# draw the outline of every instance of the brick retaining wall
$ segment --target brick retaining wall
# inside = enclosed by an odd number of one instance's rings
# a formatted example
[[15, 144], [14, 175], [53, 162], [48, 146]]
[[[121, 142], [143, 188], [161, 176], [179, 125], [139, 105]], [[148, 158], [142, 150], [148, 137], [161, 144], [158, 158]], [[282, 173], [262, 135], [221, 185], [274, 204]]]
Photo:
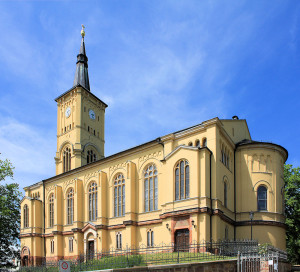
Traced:
[[221, 261], [215, 261], [209, 262], [195, 263], [167, 265], [159, 265], [143, 267], [124, 268], [120, 269], [98, 270], [96, 271], [115, 272], [237, 272], [237, 260], [223, 260]]
[[[166, 265], [159, 265], [143, 267], [124, 268], [120, 269], [116, 269], [96, 270], [94, 272], [104, 271], [107, 272], [237, 272], [237, 260], [222, 260], [218, 261], [213, 261], [197, 263], [180, 264]], [[291, 272], [291, 264], [283, 262], [279, 262], [279, 270], [277, 271], [284, 272]], [[269, 271], [268, 269], [264, 271]]]

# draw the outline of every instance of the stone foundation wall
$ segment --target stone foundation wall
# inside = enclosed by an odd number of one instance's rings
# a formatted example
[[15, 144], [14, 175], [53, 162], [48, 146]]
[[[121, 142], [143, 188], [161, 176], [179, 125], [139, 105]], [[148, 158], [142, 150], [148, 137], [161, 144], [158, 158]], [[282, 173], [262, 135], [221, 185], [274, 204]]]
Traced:
[[[113, 272], [237, 272], [237, 260], [221, 260], [219, 261], [214, 261], [198, 263], [181, 264], [167, 265], [159, 265], [144, 267], [140, 267], [126, 268], [118, 269], [100, 270], [96, 270], [93, 272], [99, 271], [108, 272], [106, 271]], [[291, 264], [284, 262], [279, 262], [279, 270], [277, 271], [284, 272], [291, 272]], [[269, 267], [267, 264], [265, 267], [266, 270], [260, 270], [263, 271], [269, 271]]]
[[[217, 261], [198, 263], [181, 264], [167, 265], [159, 265], [144, 267], [123, 268], [121, 269], [113, 269], [109, 270], [109, 272], [237, 272], [237, 261], [235, 260], [224, 260], [222, 261]], [[99, 271], [103, 271], [107, 272], [108, 270], [96, 270]]]

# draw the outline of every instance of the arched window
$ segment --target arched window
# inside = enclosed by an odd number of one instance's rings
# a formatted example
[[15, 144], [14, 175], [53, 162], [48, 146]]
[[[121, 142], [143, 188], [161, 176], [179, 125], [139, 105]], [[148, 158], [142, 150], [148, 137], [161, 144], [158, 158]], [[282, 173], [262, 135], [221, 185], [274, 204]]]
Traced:
[[192, 142], [190, 142], [189, 141], [188, 146], [193, 146]]
[[28, 228], [29, 226], [29, 216], [28, 212], [29, 213], [28, 209], [28, 205], [26, 203], [23, 208], [23, 217], [24, 215], [23, 221], [24, 219], [23, 224], [24, 228]]
[[54, 223], [54, 194], [52, 193], [49, 198], [49, 226], [52, 227], [53, 227]]
[[117, 232], [116, 235], [116, 249], [122, 249], [122, 233], [121, 232]]
[[73, 224], [74, 216], [74, 190], [72, 189], [70, 189], [67, 194], [67, 224]]
[[147, 232], [147, 247], [153, 247], [154, 245], [154, 235], [153, 230], [149, 229]]
[[114, 180], [114, 215], [115, 217], [124, 216], [125, 214], [125, 181], [124, 176], [120, 173], [118, 174], [117, 174]]
[[89, 221], [93, 221], [96, 220], [97, 216], [97, 186], [95, 182], [92, 182], [89, 187]]
[[257, 192], [257, 203], [258, 211], [267, 211], [267, 188], [264, 186], [262, 185], [258, 187]]
[[224, 205], [227, 209], [227, 184], [224, 180]]
[[155, 164], [150, 164], [145, 171], [144, 176], [144, 186], [145, 206], [145, 212], [156, 210], [158, 209], [158, 176], [157, 178], [158, 173]]
[[189, 165], [188, 161], [184, 160], [182, 160], [178, 162], [175, 168], [175, 199], [178, 200], [189, 198]]
[[70, 147], [66, 147], [63, 152], [63, 172], [67, 172], [67, 171], [71, 170], [71, 151]]
[[222, 144], [221, 151], [221, 161], [223, 164], [225, 160], [224, 157], [224, 149]]
[[195, 145], [196, 147], [200, 147], [200, 141], [198, 140], [196, 140]]
[[202, 147], [207, 147], [207, 140], [208, 139], [204, 138], [202, 140]]
[[94, 150], [88, 150], [87, 153], [87, 164], [91, 163], [95, 161], [96, 161], [96, 154], [92, 151]]

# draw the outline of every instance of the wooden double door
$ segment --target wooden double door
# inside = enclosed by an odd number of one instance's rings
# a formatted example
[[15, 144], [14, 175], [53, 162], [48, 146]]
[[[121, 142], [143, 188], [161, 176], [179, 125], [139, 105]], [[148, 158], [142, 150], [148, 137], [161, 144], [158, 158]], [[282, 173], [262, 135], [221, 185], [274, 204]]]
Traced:
[[88, 246], [87, 251], [88, 259], [93, 259], [94, 257], [94, 241], [88, 241]]
[[189, 251], [189, 229], [180, 229], [175, 232], [175, 251]]

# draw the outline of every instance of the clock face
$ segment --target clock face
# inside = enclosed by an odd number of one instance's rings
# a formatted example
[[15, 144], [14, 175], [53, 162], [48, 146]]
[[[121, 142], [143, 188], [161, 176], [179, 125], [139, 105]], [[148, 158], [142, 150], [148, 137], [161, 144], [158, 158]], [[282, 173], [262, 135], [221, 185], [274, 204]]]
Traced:
[[92, 120], [95, 120], [95, 116], [96, 118], [95, 113], [91, 108], [89, 111], [89, 115]]
[[71, 115], [71, 109], [69, 106], [66, 110], [65, 115], [67, 118]]

